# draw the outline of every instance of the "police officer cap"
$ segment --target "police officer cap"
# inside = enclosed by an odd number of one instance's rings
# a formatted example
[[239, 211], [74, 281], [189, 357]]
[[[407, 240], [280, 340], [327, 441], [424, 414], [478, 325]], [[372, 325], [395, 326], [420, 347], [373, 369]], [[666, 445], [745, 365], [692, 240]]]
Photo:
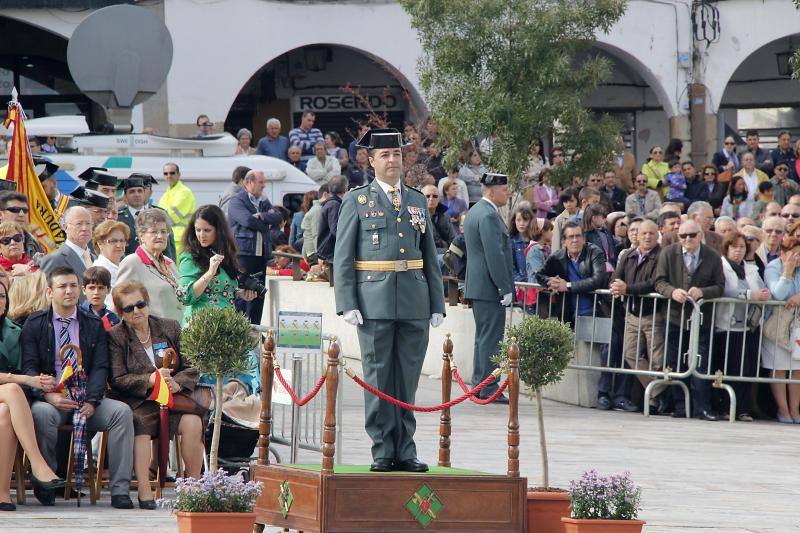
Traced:
[[402, 148], [406, 146], [403, 142], [401, 134], [396, 128], [372, 128], [365, 133], [361, 139], [357, 142], [356, 147], [365, 148], [369, 150], [376, 149], [381, 149]]
[[123, 182], [123, 189], [126, 191], [132, 188], [142, 188], [145, 186], [145, 182], [143, 178], [139, 175], [134, 174], [126, 178]]
[[159, 184], [151, 174], [134, 172], [127, 179], [134, 178], [141, 178], [145, 187]]
[[70, 197], [74, 198], [82, 205], [90, 207], [98, 207], [102, 209], [107, 209], [110, 200], [109, 197], [99, 192], [80, 186], [70, 193]]
[[3, 191], [16, 191], [17, 187], [16, 182], [11, 181], [6, 179], [0, 179], [0, 192]]
[[99, 171], [106, 172], [109, 170], [104, 167], [98, 167], [92, 166], [78, 174], [78, 178], [82, 180], [87, 181], [91, 180], [93, 175], [94, 171]]
[[504, 185], [508, 183], [508, 176], [503, 174], [491, 173], [484, 173], [480, 180], [481, 184], [488, 186]]
[[94, 169], [89, 177], [83, 177], [87, 182], [86, 188], [96, 190], [98, 186], [103, 185], [101, 186], [115, 187], [118, 179], [117, 176], [106, 171]]
[[35, 156], [33, 160], [38, 177], [41, 182], [54, 177], [59, 168], [59, 166], [41, 157]]

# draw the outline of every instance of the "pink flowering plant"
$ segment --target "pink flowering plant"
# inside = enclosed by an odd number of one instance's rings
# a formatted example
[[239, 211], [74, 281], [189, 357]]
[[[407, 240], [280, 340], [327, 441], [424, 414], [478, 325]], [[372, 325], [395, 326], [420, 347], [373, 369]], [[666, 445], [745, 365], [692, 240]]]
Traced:
[[583, 519], [636, 520], [640, 509], [641, 488], [634, 484], [630, 477], [630, 473], [617, 474], [606, 477], [599, 475], [597, 471], [593, 469], [583, 473], [581, 479], [570, 481], [569, 496], [572, 507], [572, 518]]
[[253, 511], [255, 500], [261, 495], [262, 483], [253, 481], [245, 482], [241, 475], [229, 476], [221, 467], [215, 474], [207, 470], [199, 480], [192, 478], [180, 478], [176, 479], [175, 499], [161, 499], [157, 501], [161, 507], [180, 512], [203, 513], [209, 512], [224, 513], [249, 513]]

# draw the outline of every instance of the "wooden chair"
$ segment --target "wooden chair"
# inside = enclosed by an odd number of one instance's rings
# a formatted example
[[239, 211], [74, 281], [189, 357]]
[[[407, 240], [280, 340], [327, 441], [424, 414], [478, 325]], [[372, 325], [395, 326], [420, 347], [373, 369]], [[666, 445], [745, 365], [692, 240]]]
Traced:
[[[95, 489], [96, 485], [95, 479], [96, 475], [91, 439], [87, 439], [86, 458], [87, 465], [86, 470], [86, 486], [89, 491], [90, 501], [92, 505], [96, 505], [98, 494]], [[72, 489], [72, 480], [74, 469], [73, 446], [74, 444], [72, 434], [73, 429], [72, 424], [65, 424], [58, 430], [70, 432], [70, 447], [69, 447], [67, 468], [65, 477], [67, 482], [64, 491], [64, 500], [69, 501]]]
[[26, 500], [26, 479], [25, 475], [26, 471], [25, 464], [25, 455], [23, 450], [18, 443], [15, 457], [14, 468], [14, 474], [16, 490], [17, 502], [20, 505], [24, 505]]

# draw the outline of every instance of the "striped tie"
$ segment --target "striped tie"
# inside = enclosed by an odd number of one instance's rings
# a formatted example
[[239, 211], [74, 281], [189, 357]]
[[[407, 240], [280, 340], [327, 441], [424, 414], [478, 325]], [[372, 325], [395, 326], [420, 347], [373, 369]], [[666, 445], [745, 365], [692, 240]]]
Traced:
[[[70, 344], [70, 337], [68, 329], [72, 319], [70, 318], [66, 318], [58, 317], [58, 321], [61, 322], [61, 329], [59, 335], [59, 354], [65, 345]], [[65, 353], [61, 363], [62, 367], [62, 371], [66, 368], [67, 364], [72, 364], [74, 370], [77, 362], [74, 359], [75, 355], [74, 351], [70, 349]]]

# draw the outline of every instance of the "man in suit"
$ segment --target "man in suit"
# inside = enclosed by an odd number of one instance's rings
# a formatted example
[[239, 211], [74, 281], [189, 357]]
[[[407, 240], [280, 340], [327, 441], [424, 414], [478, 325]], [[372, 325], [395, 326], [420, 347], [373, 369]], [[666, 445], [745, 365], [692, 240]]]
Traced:
[[[368, 148], [376, 179], [369, 184], [355, 188], [344, 195], [340, 210], [334, 254], [334, 270], [336, 309], [349, 324], [356, 325], [366, 382], [400, 400], [413, 403], [428, 343], [429, 326], [439, 327], [445, 312], [442, 282], [425, 197], [418, 191], [402, 184], [403, 168], [402, 139], [398, 129], [370, 129], [359, 141], [358, 146]], [[429, 468], [418, 460], [414, 436], [416, 425], [413, 411], [401, 409], [365, 391], [365, 428], [373, 443], [371, 470], [379, 472], [396, 471], [423, 472]]]
[[[68, 207], [64, 214], [64, 228], [66, 235], [66, 239], [57, 250], [41, 259], [41, 268], [47, 274], [60, 267], [68, 267], [76, 273], [80, 280], [85, 270], [91, 266], [96, 257], [93, 251], [89, 246], [92, 238], [92, 221], [91, 214], [85, 207], [79, 206]], [[81, 301], [86, 299], [80, 294]]]
[[[679, 371], [685, 370], [690, 363], [681, 358], [688, 348], [689, 334], [689, 322], [693, 309], [693, 305], [683, 305], [689, 300], [705, 300], [722, 297], [725, 284], [720, 255], [709, 246], [702, 243], [703, 234], [699, 224], [692, 219], [680, 224], [678, 234], [679, 242], [662, 249], [656, 269], [655, 290], [673, 301], [669, 308], [666, 354], [666, 366]], [[690, 381], [694, 415], [705, 420], [714, 421], [720, 418], [711, 408], [711, 381], [692, 377]], [[708, 365], [710, 333], [711, 327], [701, 327], [699, 336], [698, 367]], [[685, 416], [683, 390], [673, 385], [670, 390], [675, 416]], [[706, 304], [701, 310], [704, 316], [711, 317], [711, 310]]]
[[[109, 457], [111, 505], [122, 510], [134, 508], [129, 496], [131, 474], [133, 463], [133, 442], [134, 436], [132, 412], [126, 404], [115, 400], [104, 398], [109, 368], [108, 349], [105, 329], [98, 318], [77, 307], [81, 293], [80, 281], [75, 271], [67, 266], [57, 266], [48, 273], [46, 293], [52, 305], [48, 309], [30, 314], [21, 335], [23, 349], [22, 372], [35, 377], [42, 374], [53, 375], [59, 382], [69, 356], [73, 365], [77, 362], [76, 354], [67, 351], [63, 362], [60, 357], [60, 349], [68, 344], [80, 346], [82, 356], [82, 364], [87, 376], [86, 401], [81, 405], [57, 392], [45, 393], [35, 389], [28, 390], [32, 401], [31, 409], [38, 443], [43, 456], [51, 468], [56, 469], [56, 446], [59, 427], [72, 420], [74, 410], [78, 409], [87, 419], [86, 428], [89, 432], [106, 431], [109, 437]], [[45, 505], [54, 505], [54, 491], [38, 489], [34, 495]]]
[[[283, 215], [273, 207], [269, 200], [261, 198], [266, 182], [266, 178], [262, 171], [250, 170], [242, 181], [243, 189], [233, 196], [229, 203], [228, 218], [239, 249], [238, 259], [243, 271], [249, 275], [265, 273], [267, 261], [271, 258], [272, 247], [269, 236], [270, 226], [277, 225], [283, 221]], [[259, 325], [261, 321], [264, 299], [262, 295], [248, 302], [237, 301], [237, 308], [241, 311], [245, 311], [251, 322]]]
[[[149, 174], [136, 173], [132, 173], [128, 178], [124, 179], [122, 183], [124, 194], [124, 204], [119, 206], [117, 213], [117, 220], [127, 225], [130, 231], [126, 246], [125, 255], [131, 254], [135, 252], [139, 244], [135, 222], [140, 212], [149, 208], [146, 203], [147, 198], [145, 185], [151, 182], [152, 178]], [[164, 254], [175, 262], [176, 259], [176, 247], [173, 232], [170, 232], [168, 244]], [[162, 209], [158, 207], [151, 207], [157, 209]]]
[[[477, 387], [498, 366], [490, 360], [499, 351], [505, 328], [505, 308], [512, 304], [514, 289], [512, 270], [512, 252], [507, 228], [497, 210], [506, 204], [509, 196], [507, 175], [487, 173], [481, 177], [482, 197], [468, 212], [464, 224], [464, 235], [468, 253], [465, 282], [465, 298], [472, 301], [475, 324], [475, 337], [472, 384]], [[496, 380], [477, 393], [480, 398], [487, 398], [497, 391], [498, 385]], [[508, 403], [506, 396], [499, 396], [497, 402]]]

